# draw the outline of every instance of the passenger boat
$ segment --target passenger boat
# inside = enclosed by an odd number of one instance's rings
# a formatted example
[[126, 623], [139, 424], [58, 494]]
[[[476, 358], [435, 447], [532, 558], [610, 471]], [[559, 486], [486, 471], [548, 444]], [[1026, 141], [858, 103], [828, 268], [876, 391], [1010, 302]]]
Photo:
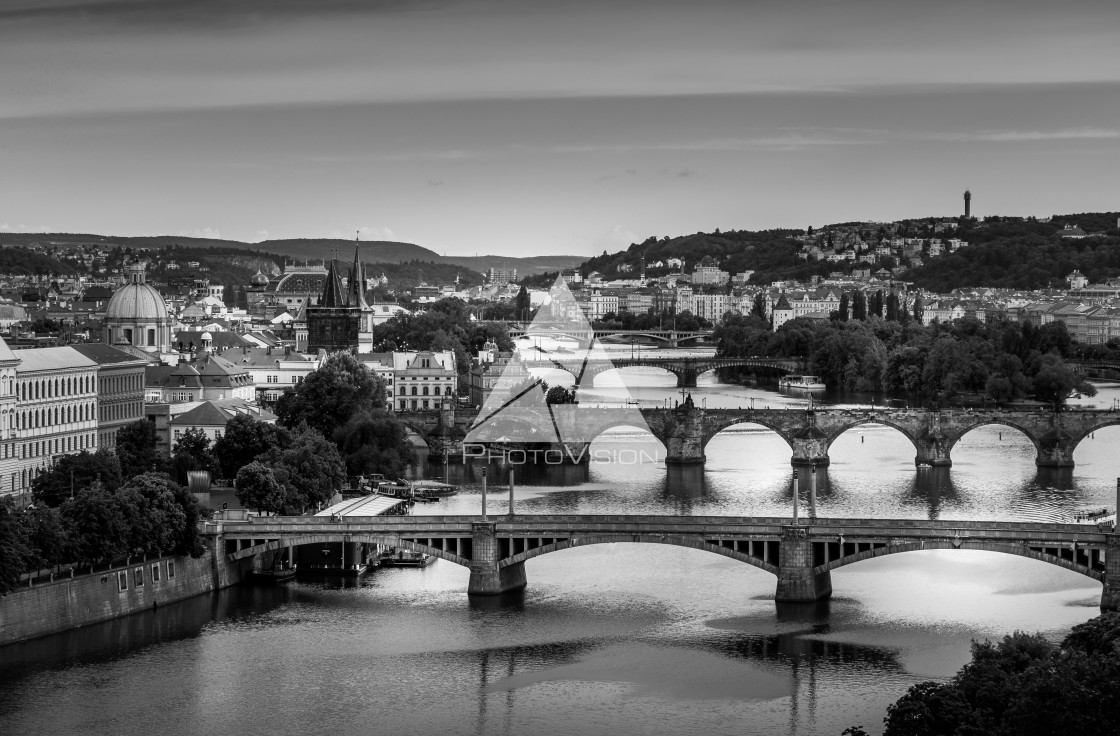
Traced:
[[784, 388], [806, 390], [823, 390], [827, 388], [821, 377], [809, 375], [788, 375], [783, 377], [779, 381], [779, 388]]
[[384, 567], [425, 567], [434, 562], [436, 558], [433, 556], [418, 552], [403, 550], [395, 550], [391, 548], [379, 555], [378, 562], [379, 566]]
[[427, 480], [417, 480], [410, 483], [414, 497], [420, 499], [435, 500], [452, 496], [457, 494], [458, 490], [455, 486], [437, 481]]
[[398, 480], [396, 481], [383, 481], [377, 486], [376, 493], [396, 498], [404, 498], [425, 501], [433, 501], [454, 495], [459, 491], [455, 486], [435, 481], [425, 480], [410, 481], [406, 480]]

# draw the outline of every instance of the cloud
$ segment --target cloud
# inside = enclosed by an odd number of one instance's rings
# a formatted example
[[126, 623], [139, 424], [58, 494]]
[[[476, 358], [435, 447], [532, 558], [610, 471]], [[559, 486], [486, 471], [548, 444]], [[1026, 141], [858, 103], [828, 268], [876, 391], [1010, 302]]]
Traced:
[[918, 136], [930, 140], [958, 142], [1028, 142], [1058, 140], [1103, 140], [1120, 138], [1120, 129], [1106, 129], [1090, 127], [1079, 127], [1045, 131], [1039, 130], [995, 130], [954, 133], [925, 133]]
[[221, 232], [217, 229], [209, 227], [204, 227], [202, 228], [191, 231], [181, 230], [177, 233], [179, 236], [186, 237], [209, 239], [221, 239]]
[[596, 251], [604, 250], [608, 252], [614, 252], [627, 247], [631, 244], [640, 240], [638, 235], [620, 225], [616, 225], [609, 230], [593, 238], [591, 242], [592, 248]]
[[263, 229], [256, 231], [255, 236], [258, 242], [269, 239], [270, 235], [269, 231], [266, 229]]
[[11, 229], [9, 224], [6, 222], [2, 223], [0, 223], [0, 230], [2, 230], [6, 231]]
[[426, 186], [431, 187], [440, 187], [444, 186], [445, 182], [441, 180], [428, 179], [426, 182]]
[[[357, 228], [356, 233], [360, 241], [377, 240], [396, 240], [397, 236], [391, 228], [382, 226], [372, 226], [364, 225]], [[355, 236], [355, 231], [350, 231], [332, 230], [328, 235], [329, 238], [338, 239], [353, 239]]]

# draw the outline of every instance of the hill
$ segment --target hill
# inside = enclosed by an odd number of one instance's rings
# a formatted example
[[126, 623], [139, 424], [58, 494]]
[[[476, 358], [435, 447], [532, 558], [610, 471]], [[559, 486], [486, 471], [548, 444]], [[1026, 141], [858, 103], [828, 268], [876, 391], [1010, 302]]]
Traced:
[[[947, 292], [953, 289], [980, 286], [1020, 289], [1064, 288], [1066, 275], [1078, 269], [1094, 284], [1120, 275], [1120, 230], [1116, 229], [1117, 213], [1082, 213], [1073, 215], [1055, 215], [1048, 223], [1027, 221], [995, 221], [971, 224], [961, 228], [957, 236], [971, 243], [968, 247], [930, 261], [921, 267], [910, 270], [902, 276], [921, 288], [937, 292]], [[1077, 239], [1060, 237], [1066, 224], [1075, 225], [1088, 232], [1102, 232], [1102, 236]]]
[[[901, 277], [924, 289], [941, 292], [976, 286], [1032, 289], [1061, 286], [1069, 273], [1078, 269], [1094, 283], [1120, 275], [1120, 230], [1116, 229], [1118, 212], [1055, 215], [1046, 222], [1031, 219], [990, 217], [983, 222], [961, 221], [959, 229], [935, 237], [954, 237], [969, 242], [969, 246], [950, 254], [927, 258], [924, 265], [902, 273]], [[644, 255], [648, 277], [667, 275], [671, 268], [653, 265], [671, 258], [685, 259], [685, 272], [690, 272], [704, 258], [712, 259], [728, 274], [754, 270], [751, 283], [764, 284], [779, 280], [805, 280], [814, 275], [825, 276], [836, 271], [849, 272], [856, 263], [798, 259], [803, 230], [735, 231], [718, 231], [673, 237], [651, 238], [618, 252], [590, 258], [579, 267], [585, 273], [598, 271], [608, 278], [633, 277], [638, 273]], [[930, 238], [929, 217], [877, 228], [881, 232], [868, 234]], [[1065, 225], [1076, 225], [1084, 231], [1101, 235], [1081, 239], [1063, 238], [1062, 233]], [[858, 226], [858, 221], [823, 227], [817, 231], [818, 236], [835, 228]], [[893, 257], [885, 259], [889, 267], [895, 265]]]
[[447, 256], [442, 260], [484, 273], [490, 268], [517, 268], [519, 277], [579, 267], [587, 259], [583, 256], [532, 256], [520, 258], [490, 255], [469, 257]]

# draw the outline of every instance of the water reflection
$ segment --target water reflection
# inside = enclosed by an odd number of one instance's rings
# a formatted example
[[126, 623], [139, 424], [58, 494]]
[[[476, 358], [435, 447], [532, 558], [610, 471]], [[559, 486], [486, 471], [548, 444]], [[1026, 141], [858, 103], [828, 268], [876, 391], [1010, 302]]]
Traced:
[[926, 510], [927, 514], [926, 518], [933, 520], [941, 519], [941, 512], [944, 505], [955, 507], [959, 503], [958, 491], [954, 483], [951, 468], [943, 466], [924, 466], [916, 469], [910, 490], [901, 500], [903, 506]]
[[670, 464], [666, 466], [665, 479], [665, 495], [667, 499], [696, 499], [705, 496], [705, 473], [702, 465], [694, 464]]

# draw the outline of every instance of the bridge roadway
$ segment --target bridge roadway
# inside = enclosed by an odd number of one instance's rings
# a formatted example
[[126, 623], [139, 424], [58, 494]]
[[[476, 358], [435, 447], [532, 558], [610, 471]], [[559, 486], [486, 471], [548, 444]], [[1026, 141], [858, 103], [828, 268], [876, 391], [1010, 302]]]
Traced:
[[246, 522], [207, 522], [206, 532], [217, 536], [231, 562], [299, 545], [333, 543], [351, 546], [350, 559], [361, 559], [361, 545], [386, 545], [433, 555], [470, 569], [468, 593], [490, 596], [526, 586], [525, 562], [534, 557], [584, 545], [607, 543], [649, 543], [674, 545], [711, 552], [747, 563], [777, 576], [776, 601], [807, 602], [831, 596], [831, 569], [890, 554], [929, 549], [985, 550], [1013, 554], [1055, 565], [1103, 582], [1101, 609], [1120, 610], [1120, 534], [1093, 525], [1022, 522], [810, 518], [797, 525], [791, 518], [769, 517], [641, 516], [615, 515], [518, 515], [483, 518], [476, 516], [408, 516], [346, 517], [335, 523], [320, 517], [258, 517]]
[[985, 425], [998, 425], [1020, 430], [1036, 447], [1036, 464], [1041, 467], [1074, 467], [1073, 453], [1080, 442], [1098, 429], [1120, 424], [1120, 412], [1112, 410], [1073, 410], [1069, 411], [988, 409], [984, 410], [827, 407], [808, 409], [700, 409], [688, 399], [678, 408], [616, 408], [564, 405], [533, 409], [517, 409], [501, 413], [502, 422], [475, 429], [478, 411], [452, 408], [442, 411], [401, 413], [397, 416], [408, 427], [421, 435], [435, 455], [470, 455], [471, 445], [504, 442], [528, 442], [542, 426], [554, 428], [563, 442], [558, 454], [571, 458], [588, 458], [591, 454], [580, 450], [608, 429], [622, 425], [647, 429], [664, 445], [668, 464], [703, 464], [707, 444], [723, 430], [738, 424], [757, 424], [774, 431], [791, 446], [793, 465], [822, 467], [829, 465], [829, 447], [845, 432], [866, 424], [885, 424], [900, 432], [914, 444], [916, 466], [951, 466], [951, 451], [967, 432]]

